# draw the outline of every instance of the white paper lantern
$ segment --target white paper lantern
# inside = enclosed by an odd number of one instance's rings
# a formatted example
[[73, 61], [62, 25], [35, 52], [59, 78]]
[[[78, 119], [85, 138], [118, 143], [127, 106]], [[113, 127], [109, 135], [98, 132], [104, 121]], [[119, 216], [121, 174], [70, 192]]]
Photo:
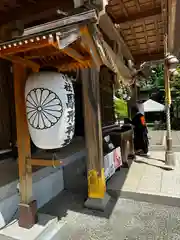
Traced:
[[75, 103], [74, 92], [72, 83], [71, 79], [67, 76], [61, 73], [46, 71], [42, 71], [44, 72], [34, 73], [28, 77], [26, 84], [25, 91], [26, 111], [29, 130], [31, 138], [33, 142], [38, 148], [45, 149], [54, 149], [63, 147], [69, 144], [73, 138], [75, 127]]

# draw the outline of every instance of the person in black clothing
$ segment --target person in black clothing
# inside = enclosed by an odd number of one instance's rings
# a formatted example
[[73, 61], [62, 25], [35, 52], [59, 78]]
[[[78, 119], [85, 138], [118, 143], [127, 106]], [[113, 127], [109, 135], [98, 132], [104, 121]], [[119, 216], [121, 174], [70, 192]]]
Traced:
[[140, 112], [139, 111], [138, 107], [134, 107], [133, 106], [132, 111], [134, 118], [133, 116], [131, 123], [134, 127], [134, 147], [136, 154], [148, 156], [148, 148], [149, 144], [148, 135], [148, 130], [146, 124], [144, 115]]

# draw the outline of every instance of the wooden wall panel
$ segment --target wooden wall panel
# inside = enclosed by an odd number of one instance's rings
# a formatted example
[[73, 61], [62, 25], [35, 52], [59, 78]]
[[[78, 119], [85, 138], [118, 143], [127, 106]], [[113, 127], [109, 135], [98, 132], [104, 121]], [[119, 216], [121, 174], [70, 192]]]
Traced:
[[109, 125], [114, 124], [115, 120], [114, 106], [113, 97], [113, 91], [114, 75], [107, 67], [103, 67], [101, 68], [100, 77], [100, 89], [101, 107], [101, 112], [102, 126], [106, 126]]
[[0, 150], [10, 148], [11, 144], [15, 144], [16, 140], [16, 131], [15, 110], [14, 97], [13, 82], [13, 76], [11, 70], [11, 63], [4, 60], [0, 60]]

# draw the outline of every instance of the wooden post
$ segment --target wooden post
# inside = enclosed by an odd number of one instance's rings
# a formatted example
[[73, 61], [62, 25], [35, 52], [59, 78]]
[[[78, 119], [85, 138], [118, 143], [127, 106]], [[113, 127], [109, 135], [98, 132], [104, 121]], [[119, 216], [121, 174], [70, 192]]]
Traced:
[[104, 171], [104, 162], [103, 153], [102, 134], [101, 117], [100, 106], [100, 89], [99, 84], [101, 67], [103, 64], [96, 45], [92, 37], [95, 33], [95, 29], [93, 25], [83, 27], [80, 29], [82, 41], [89, 50], [93, 63], [91, 68], [82, 70], [82, 76], [81, 76], [83, 88], [84, 110], [85, 131], [86, 139], [86, 145], [88, 153], [88, 199], [85, 204], [86, 207], [97, 209], [104, 210], [110, 198], [106, 191], [106, 185]]
[[[106, 188], [103, 163], [102, 134], [101, 120], [100, 109], [100, 100], [99, 77], [100, 73], [95, 67], [90, 69], [86, 69], [82, 70], [82, 83], [83, 87], [84, 109], [85, 130], [86, 140], [86, 144], [88, 155], [88, 196], [89, 198], [86, 203], [86, 206], [92, 208], [104, 209], [107, 202], [110, 198], [105, 198]], [[100, 205], [97, 205], [97, 201], [92, 201], [96, 199], [105, 200], [105, 201], [100, 203]]]
[[19, 224], [21, 227], [30, 228], [35, 224], [36, 220], [36, 201], [32, 201], [32, 168], [30, 163], [29, 165], [29, 160], [31, 157], [30, 139], [28, 129], [26, 117], [25, 96], [25, 83], [27, 75], [26, 70], [23, 65], [19, 64], [13, 64], [14, 82], [15, 97], [16, 113], [16, 122], [17, 132], [18, 154], [19, 175], [20, 185], [20, 207]]

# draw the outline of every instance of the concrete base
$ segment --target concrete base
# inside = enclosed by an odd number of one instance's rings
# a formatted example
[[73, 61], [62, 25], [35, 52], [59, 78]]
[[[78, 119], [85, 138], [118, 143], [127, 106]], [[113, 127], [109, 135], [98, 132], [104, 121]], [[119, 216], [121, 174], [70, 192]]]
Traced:
[[0, 239], [3, 240], [47, 240], [53, 239], [53, 238], [64, 224], [62, 222], [61, 225], [58, 221], [58, 218], [56, 217], [45, 214], [39, 214], [38, 218], [39, 220], [38, 224], [35, 224], [31, 229], [27, 229], [19, 227], [18, 222], [17, 220], [16, 220], [11, 223], [4, 229], [0, 231]]
[[37, 203], [35, 199], [34, 201], [33, 201], [28, 204], [24, 204], [20, 203], [19, 206], [19, 226], [22, 227], [29, 229], [33, 227], [38, 221], [37, 212]]
[[111, 197], [110, 197], [106, 192], [105, 195], [103, 199], [89, 198], [87, 199], [85, 203], [85, 207], [92, 209], [103, 211], [104, 211], [107, 205], [108, 204]]
[[164, 168], [168, 170], [174, 170], [174, 169], [176, 165], [174, 153], [171, 151], [166, 151], [165, 156], [165, 167]]

